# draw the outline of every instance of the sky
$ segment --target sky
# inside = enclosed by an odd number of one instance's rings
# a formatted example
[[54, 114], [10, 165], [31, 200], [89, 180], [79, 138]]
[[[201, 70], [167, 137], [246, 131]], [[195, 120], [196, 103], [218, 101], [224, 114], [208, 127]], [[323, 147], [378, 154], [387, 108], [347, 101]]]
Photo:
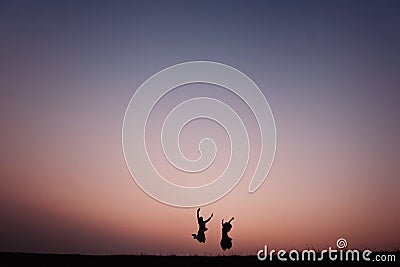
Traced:
[[[385, 250], [400, 249], [400, 210], [399, 206], [400, 172], [400, 112], [400, 4], [396, 1], [217, 1], [82, 1], [0, 1], [0, 113], [1, 131], [0, 148], [0, 251], [100, 254], [254, 255], [266, 245], [274, 249], [334, 248], [337, 238], [345, 238], [351, 248]], [[208, 120], [193, 121], [182, 133], [182, 150], [189, 158], [198, 156], [197, 141], [212, 136], [218, 145], [218, 155], [214, 166], [191, 179], [171, 168], [160, 153], [160, 124], [169, 110], [184, 99], [197, 96], [213, 96], [235, 107], [247, 118], [252, 152], [244, 177], [232, 191], [220, 200], [200, 208], [204, 218], [214, 212], [214, 217], [207, 225], [207, 243], [201, 244], [192, 239], [191, 234], [197, 231], [196, 208], [178, 208], [158, 202], [141, 190], [132, 177], [125, 163], [121, 139], [124, 114], [135, 91], [147, 78], [169, 66], [195, 60], [213, 61], [229, 65], [248, 75], [259, 87], [268, 101], [275, 119], [277, 140], [275, 160], [267, 179], [255, 193], [249, 194], [247, 190], [260, 148], [251, 115], [244, 105], [223, 89], [209, 85], [188, 85], [171, 92], [154, 111], [149, 151], [161, 172], [168, 173], [174, 183], [196, 185], [210, 182], [225, 166], [229, 140], [221, 127]], [[222, 219], [232, 218], [233, 249], [223, 252], [219, 246]]]

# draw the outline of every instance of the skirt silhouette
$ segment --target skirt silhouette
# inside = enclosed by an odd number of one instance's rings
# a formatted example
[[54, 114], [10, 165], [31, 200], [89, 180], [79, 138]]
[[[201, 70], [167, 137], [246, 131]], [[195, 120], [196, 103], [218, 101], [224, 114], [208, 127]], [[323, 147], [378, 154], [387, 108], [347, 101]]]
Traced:
[[221, 239], [220, 243], [221, 247], [225, 252], [226, 249], [230, 249], [232, 246], [232, 238], [229, 237], [229, 236], [225, 236]]

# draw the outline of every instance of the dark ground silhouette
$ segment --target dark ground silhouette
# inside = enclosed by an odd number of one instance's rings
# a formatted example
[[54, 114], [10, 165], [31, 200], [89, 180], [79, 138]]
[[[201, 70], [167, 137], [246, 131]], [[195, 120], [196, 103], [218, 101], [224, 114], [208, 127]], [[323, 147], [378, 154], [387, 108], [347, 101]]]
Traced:
[[235, 219], [234, 218], [233, 216], [229, 221], [224, 223], [224, 221], [222, 218], [222, 237], [220, 242], [221, 248], [225, 251], [226, 249], [230, 249], [232, 246], [232, 238], [228, 236], [228, 232], [232, 229], [231, 221]]
[[28, 263], [31, 266], [116, 266], [199, 266], [199, 265], [208, 267], [215, 266], [264, 266], [301, 266], [303, 262], [310, 266], [320, 266], [321, 264], [330, 266], [335, 265], [343, 265], [343, 263], [349, 263], [352, 265], [360, 263], [364, 266], [397, 266], [400, 258], [400, 250], [391, 252], [385, 251], [376, 251], [371, 254], [371, 260], [377, 254], [384, 255], [395, 254], [396, 262], [380, 262], [380, 264], [375, 261], [346, 262], [330, 261], [325, 257], [323, 261], [309, 261], [305, 262], [291, 261], [279, 261], [275, 254], [272, 261], [259, 261], [256, 255], [242, 256], [178, 256], [132, 255], [91, 255], [69, 254], [55, 254], [23, 253], [0, 252], [0, 261], [5, 266], [23, 266]]
[[207, 228], [206, 227], [206, 223], [210, 221], [213, 216], [213, 212], [211, 215], [207, 220], [205, 220], [199, 215], [200, 209], [199, 207], [197, 210], [197, 219], [199, 227], [197, 234], [192, 234], [193, 238], [197, 240], [201, 243], [205, 243], [206, 238], [205, 237], [205, 232], [209, 229]]

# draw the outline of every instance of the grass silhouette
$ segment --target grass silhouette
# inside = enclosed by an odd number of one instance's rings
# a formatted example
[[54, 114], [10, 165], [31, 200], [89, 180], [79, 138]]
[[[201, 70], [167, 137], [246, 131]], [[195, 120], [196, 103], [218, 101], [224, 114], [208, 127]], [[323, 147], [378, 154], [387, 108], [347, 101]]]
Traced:
[[[284, 262], [279, 261], [275, 254], [272, 260], [259, 261], [256, 255], [238, 256], [240, 255], [216, 256], [198, 256], [194, 255], [188, 256], [166, 255], [167, 256], [139, 254], [141, 255], [93, 255], [71, 254], [53, 254], [31, 253], [9, 252], [0, 252], [0, 257], [3, 263], [7, 263], [6, 266], [21, 266], [26, 264], [44, 266], [73, 266], [77, 265], [102, 266], [139, 266], [143, 265], [148, 266], [196, 266], [200, 265], [205, 266], [265, 266], [273, 264], [276, 265], [298, 265], [303, 263], [312, 264], [342, 264], [348, 262], [332, 261], [326, 257], [321, 261], [294, 261], [288, 260]], [[389, 265], [393, 265], [400, 261], [400, 250], [395, 251], [375, 251], [370, 255], [371, 261], [367, 262], [361, 259], [359, 263], [370, 265], [375, 265], [376, 261], [373, 260], [376, 255], [395, 255], [395, 262], [380, 262], [380, 264]], [[350, 261], [350, 265], [356, 263], [355, 261]]]

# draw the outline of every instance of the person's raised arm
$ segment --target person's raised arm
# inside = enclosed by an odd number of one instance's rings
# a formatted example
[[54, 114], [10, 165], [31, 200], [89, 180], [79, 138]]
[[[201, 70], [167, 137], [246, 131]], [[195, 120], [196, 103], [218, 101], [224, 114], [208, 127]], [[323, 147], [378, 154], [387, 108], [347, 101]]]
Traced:
[[205, 221], [206, 223], [211, 220], [212, 216], [213, 218], [213, 212], [210, 217]]
[[230, 224], [233, 219], [234, 221], [234, 217], [232, 217], [229, 221]]
[[199, 217], [200, 208], [198, 208], [197, 211], [197, 219], [199, 219], [200, 215]]

